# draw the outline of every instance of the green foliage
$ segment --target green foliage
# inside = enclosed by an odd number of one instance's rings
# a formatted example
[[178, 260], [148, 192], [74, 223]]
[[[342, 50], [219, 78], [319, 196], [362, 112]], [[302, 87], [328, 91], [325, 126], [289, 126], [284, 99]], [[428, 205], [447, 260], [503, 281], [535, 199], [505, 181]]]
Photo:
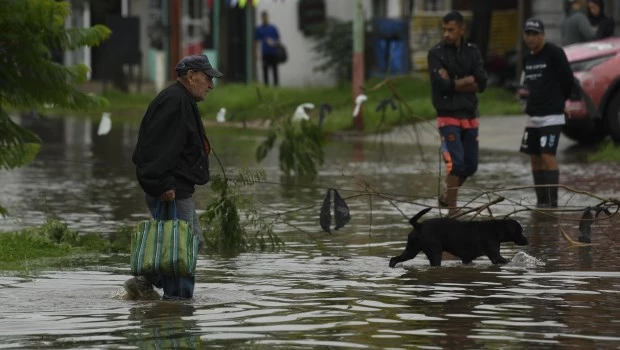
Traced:
[[108, 251], [111, 253], [130, 253], [131, 239], [133, 232], [137, 230], [136, 225], [125, 225], [118, 228], [115, 233], [111, 236], [109, 241], [110, 245]]
[[[324, 134], [352, 129], [351, 113], [353, 106], [350, 83], [344, 83], [337, 86], [305, 87], [278, 87], [260, 88], [261, 99], [257, 98], [257, 85], [249, 84], [228, 84], [220, 86], [210, 92], [206, 103], [199, 103], [198, 107], [207, 123], [209, 129], [226, 129], [233, 125], [229, 130], [239, 131], [240, 121], [247, 118], [248, 129], [261, 130], [266, 120], [277, 118], [291, 117], [296, 107], [302, 103], [311, 102], [317, 106], [323, 103], [330, 103], [334, 110], [325, 118], [322, 128]], [[109, 107], [92, 108], [87, 111], [69, 114], [80, 117], [101, 118], [101, 113], [106, 111], [116, 115], [122, 115], [124, 119], [138, 125], [147, 105], [154, 98], [154, 94], [142, 93], [129, 94], [111, 90], [104, 95], [109, 101]], [[435, 118], [436, 114], [430, 99], [430, 85], [425, 74], [409, 77], [395, 77], [390, 80], [398, 92], [413, 109], [417, 120], [427, 120]], [[513, 94], [506, 90], [490, 86], [485, 92], [479, 95], [479, 108], [483, 116], [519, 115], [523, 112]], [[364, 87], [369, 99], [364, 106], [364, 132], [376, 132], [383, 115], [374, 111], [379, 101], [392, 95], [390, 91], [384, 87], [376, 91], [369, 91], [381, 81], [377, 77], [366, 81]], [[404, 123], [398, 112], [389, 110], [386, 114], [381, 131]], [[227, 118], [235, 112], [235, 121], [226, 123], [215, 123], [215, 116], [221, 107], [227, 108]], [[66, 109], [56, 108], [45, 109], [44, 113], [64, 115], [68, 113]], [[318, 116], [318, 107], [308, 112], [312, 120]], [[410, 123], [412, 119], [408, 117], [406, 123]]]
[[[0, 169], [9, 169], [22, 166], [32, 161], [38, 152], [40, 140], [36, 135], [12, 122], [6, 112], [7, 107], [32, 109], [47, 103], [70, 109], [86, 109], [106, 104], [105, 99], [94, 97], [76, 89], [76, 85], [86, 80], [88, 69], [85, 65], [66, 67], [52, 61], [52, 50], [71, 50], [79, 47], [96, 45], [110, 35], [110, 29], [99, 25], [85, 29], [65, 29], [65, 20], [70, 14], [70, 2], [59, 2], [52, 0], [0, 0], [0, 32], [0, 111]], [[6, 210], [0, 206], [0, 215], [6, 215]]]
[[38, 152], [40, 140], [38, 136], [29, 130], [22, 128], [11, 120], [7, 113], [0, 109], [0, 135], [0, 169], [10, 169], [24, 165], [32, 161]]
[[[59, 241], [62, 240], [63, 232], [58, 236], [60, 227], [57, 221], [51, 220], [39, 228], [28, 230], [18, 233], [4, 233], [0, 235], [0, 262], [4, 265], [11, 262], [27, 260], [46, 257], [53, 257], [65, 255], [70, 249], [70, 245]], [[72, 236], [72, 233], [67, 236]]]
[[307, 121], [302, 121], [299, 123], [294, 123], [287, 119], [280, 126], [269, 132], [264, 142], [260, 144], [256, 151], [256, 157], [258, 162], [262, 161], [273, 148], [279, 134], [282, 139], [279, 148], [279, 165], [282, 172], [289, 176], [294, 175], [301, 177], [308, 176], [315, 176], [318, 172], [316, 166], [323, 164], [324, 159], [323, 142], [323, 135], [319, 126]]
[[239, 189], [245, 186], [250, 186], [267, 178], [263, 170], [255, 172], [244, 171], [234, 175], [236, 180], [231, 180], [223, 176], [214, 176], [211, 181], [211, 189], [217, 194], [216, 198], [209, 203], [204, 214], [200, 218], [202, 225], [206, 227], [205, 238], [207, 251], [228, 254], [234, 254], [258, 249], [262, 251], [269, 249], [277, 249], [284, 245], [280, 238], [274, 233], [272, 225], [265, 222], [250, 199], [240, 193]]
[[105, 254], [116, 253], [129, 253], [131, 232], [136, 228], [132, 226], [123, 226], [108, 239], [97, 234], [80, 235], [75, 231], [69, 229], [66, 223], [56, 219], [49, 218], [42, 226], [14, 233], [0, 233], [0, 270], [7, 270], [20, 271], [25, 269], [42, 268], [49, 267], [49, 263], [41, 260], [47, 258], [63, 258], [85, 253], [101, 253]]
[[612, 163], [620, 162], [620, 146], [609, 140], [601, 144], [596, 152], [588, 155], [588, 161], [593, 162], [603, 162]]
[[74, 245], [79, 242], [79, 238], [77, 232], [70, 230], [69, 229], [66, 223], [60, 221], [55, 219], [48, 219], [45, 225], [33, 231], [42, 237], [49, 240], [54, 243], [60, 244], [64, 243], [70, 245]]
[[70, 14], [70, 5], [67, 1], [57, 2], [53, 0], [26, 0], [20, 1], [0, 0], [1, 11], [0, 16], [0, 27], [2, 31], [0, 38], [0, 79], [0, 106], [22, 106], [30, 108], [49, 103], [73, 109], [85, 109], [105, 103], [104, 99], [96, 98], [78, 90], [75, 85], [86, 80], [88, 69], [85, 65], [64, 66], [52, 61], [52, 50], [71, 50], [79, 47], [97, 45], [111, 33], [109, 29], [100, 25], [84, 29], [65, 29], [65, 20]]
[[323, 72], [330, 72], [334, 73], [338, 82], [343, 82], [350, 81], [352, 76], [353, 35], [352, 25], [352, 21], [344, 21], [333, 18], [328, 18], [323, 29], [316, 32], [313, 36], [316, 42], [312, 49], [320, 60], [315, 70]]

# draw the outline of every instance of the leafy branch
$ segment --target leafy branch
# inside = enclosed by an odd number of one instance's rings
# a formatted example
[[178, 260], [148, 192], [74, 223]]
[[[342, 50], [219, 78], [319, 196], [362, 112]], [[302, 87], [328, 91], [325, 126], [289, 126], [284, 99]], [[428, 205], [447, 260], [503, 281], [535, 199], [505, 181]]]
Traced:
[[280, 136], [282, 140], [279, 146], [279, 165], [282, 172], [289, 176], [293, 175], [302, 176], [314, 176], [318, 173], [317, 166], [323, 164], [324, 160], [323, 141], [323, 136], [319, 127], [307, 121], [302, 121], [297, 124], [287, 120], [280, 126], [270, 131], [264, 142], [260, 144], [256, 151], [257, 162], [261, 162], [274, 147], [276, 139]]
[[[88, 67], [84, 65], [65, 66], [52, 61], [52, 50], [67, 50], [85, 46], [96, 46], [110, 35], [110, 30], [104, 26], [99, 25], [89, 28], [67, 29], [64, 24], [71, 11], [70, 2], [59, 2], [52, 0], [24, 0], [20, 1], [0, 0], [0, 25], [2, 32], [0, 39], [0, 112], [0, 169], [13, 169], [27, 164], [35, 158], [39, 150], [41, 141], [35, 134], [13, 122], [5, 111], [8, 106], [34, 108], [48, 102], [72, 109], [83, 109], [106, 104], [105, 99], [89, 95], [77, 89], [75, 85], [86, 80]], [[0, 206], [0, 216], [6, 215], [7, 211]]]
[[211, 188], [216, 194], [215, 198], [209, 202], [204, 213], [200, 217], [201, 224], [206, 227], [205, 238], [207, 251], [229, 254], [234, 254], [258, 249], [262, 251], [281, 248], [285, 244], [273, 231], [273, 222], [269, 223], [261, 215], [257, 207], [249, 197], [241, 193], [241, 189], [247, 186], [251, 186], [267, 179], [264, 170], [252, 171], [246, 170], [231, 174], [232, 180], [227, 174], [217, 154], [213, 151], [223, 174], [214, 176], [211, 180]]

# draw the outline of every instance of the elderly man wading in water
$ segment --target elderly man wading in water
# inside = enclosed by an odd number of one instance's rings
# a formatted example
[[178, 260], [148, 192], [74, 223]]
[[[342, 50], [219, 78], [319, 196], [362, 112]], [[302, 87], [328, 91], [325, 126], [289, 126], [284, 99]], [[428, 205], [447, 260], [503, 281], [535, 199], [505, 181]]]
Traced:
[[[181, 220], [187, 221], [192, 227], [193, 234], [200, 238], [200, 247], [204, 246], [204, 239], [192, 196], [196, 185], [205, 185], [209, 180], [209, 165], [208, 158], [210, 147], [196, 102], [204, 100], [209, 91], [214, 88], [214, 78], [220, 78], [224, 75], [213, 67], [205, 55], [185, 56], [176, 66], [178, 76], [177, 81], [162, 91], [150, 104], [141, 123], [138, 140], [133, 157], [138, 181], [145, 194], [146, 202], [151, 214], [155, 218], [158, 205], [172, 207], [166, 203], [174, 201], [176, 206], [176, 216]], [[135, 277], [126, 281], [124, 285], [130, 299], [136, 299], [153, 293], [153, 286], [163, 289], [165, 299], [188, 299], [193, 297], [194, 285], [194, 277], [168, 276], [161, 274]], [[173, 218], [172, 210], [167, 210], [160, 219], [169, 220]]]

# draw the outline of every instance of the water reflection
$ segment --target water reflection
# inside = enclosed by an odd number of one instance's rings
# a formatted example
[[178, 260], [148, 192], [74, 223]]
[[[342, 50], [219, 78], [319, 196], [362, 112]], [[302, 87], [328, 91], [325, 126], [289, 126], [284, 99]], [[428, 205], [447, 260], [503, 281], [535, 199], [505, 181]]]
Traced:
[[[287, 244], [283, 253], [246, 253], [235, 257], [200, 256], [194, 301], [188, 303], [134, 302], [112, 298], [129, 273], [128, 257], [90, 257], [63, 271], [45, 272], [31, 278], [0, 276], [0, 347], [23, 348], [158, 348], [264, 348], [297, 349], [320, 348], [529, 348], [611, 348], [620, 343], [620, 278], [612, 222], [602, 224], [592, 233], [596, 245], [580, 248], [569, 245], [559, 232], [559, 227], [576, 238], [578, 212], [566, 213], [561, 219], [525, 212], [517, 215], [531, 244], [526, 247], [502, 246], [502, 255], [509, 258], [523, 252], [543, 261], [545, 265], [495, 267], [483, 258], [466, 267], [449, 256], [441, 268], [430, 268], [422, 255], [395, 269], [388, 268], [389, 257], [401, 253], [409, 230], [408, 216], [437, 200], [437, 150], [405, 145], [337, 141], [327, 144], [326, 163], [315, 181], [286, 179], [278, 173], [277, 154], [270, 154], [264, 163], [257, 166], [252, 155], [261, 138], [218, 129], [210, 132], [211, 141], [227, 169], [262, 166], [267, 172], [267, 182], [244, 189], [267, 213], [307, 207], [285, 218], [303, 233], [281, 222], [276, 229]], [[4, 186], [2, 202], [14, 216], [0, 221], [2, 231], [40, 223], [48, 215], [57, 215], [82, 232], [111, 232], [121, 223], [133, 223], [148, 216], [133, 174], [131, 158], [137, 126], [115, 120], [111, 133], [102, 138], [95, 135], [95, 125], [86, 119], [30, 120], [45, 142], [36, 162], [16, 171], [0, 172], [0, 181]], [[463, 192], [465, 197], [476, 195], [481, 189], [529, 185], [531, 181], [527, 160], [515, 153], [482, 152], [480, 171]], [[579, 177], [582, 189], [615, 197], [620, 191], [612, 180], [616, 167], [598, 166], [594, 174], [570, 154], [563, 156], [563, 182]], [[347, 200], [353, 217], [349, 225], [331, 235], [320, 232], [318, 221], [319, 206], [328, 187], [335, 187]], [[495, 215], [512, 213], [522, 203], [532, 203], [533, 192], [515, 189], [494, 211]], [[587, 196], [560, 191], [569, 208], [595, 204]], [[392, 202], [358, 195], [367, 190], [366, 185], [396, 200]], [[201, 187], [196, 195], [200, 207], [205, 205], [211, 190]], [[597, 181], [599, 174], [608, 180], [602, 189]]]
[[140, 348], [157, 349], [201, 349], [197, 323], [193, 316], [196, 310], [194, 306], [188, 303], [172, 302], [158, 302], [153, 304], [137, 305], [133, 307], [129, 310], [129, 321], [137, 321], [139, 328], [133, 329], [126, 332], [126, 340], [131, 344]]

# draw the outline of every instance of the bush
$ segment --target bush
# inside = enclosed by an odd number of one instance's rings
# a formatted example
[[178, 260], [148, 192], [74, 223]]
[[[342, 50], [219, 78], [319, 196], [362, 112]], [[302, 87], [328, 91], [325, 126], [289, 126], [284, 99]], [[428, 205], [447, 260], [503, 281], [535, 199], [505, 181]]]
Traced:
[[316, 71], [327, 72], [333, 72], [339, 83], [350, 81], [352, 77], [353, 34], [352, 31], [352, 21], [344, 21], [333, 18], [328, 18], [323, 29], [313, 34], [313, 38], [316, 42], [313, 48], [319, 59], [319, 63], [315, 68]]
[[588, 155], [588, 161], [593, 162], [620, 162], [620, 146], [609, 140], [601, 144], [596, 153]]
[[207, 205], [206, 212], [199, 217], [202, 225], [206, 227], [205, 235], [206, 251], [228, 255], [232, 255], [253, 250], [263, 251], [269, 249], [276, 250], [285, 244], [273, 231], [273, 223], [266, 223], [264, 218], [260, 214], [257, 208], [248, 197], [240, 194], [239, 188], [253, 184], [266, 178], [264, 171], [259, 171], [254, 173], [246, 172], [241, 172], [230, 177], [222, 176], [214, 176], [211, 181], [211, 188], [219, 195]]

